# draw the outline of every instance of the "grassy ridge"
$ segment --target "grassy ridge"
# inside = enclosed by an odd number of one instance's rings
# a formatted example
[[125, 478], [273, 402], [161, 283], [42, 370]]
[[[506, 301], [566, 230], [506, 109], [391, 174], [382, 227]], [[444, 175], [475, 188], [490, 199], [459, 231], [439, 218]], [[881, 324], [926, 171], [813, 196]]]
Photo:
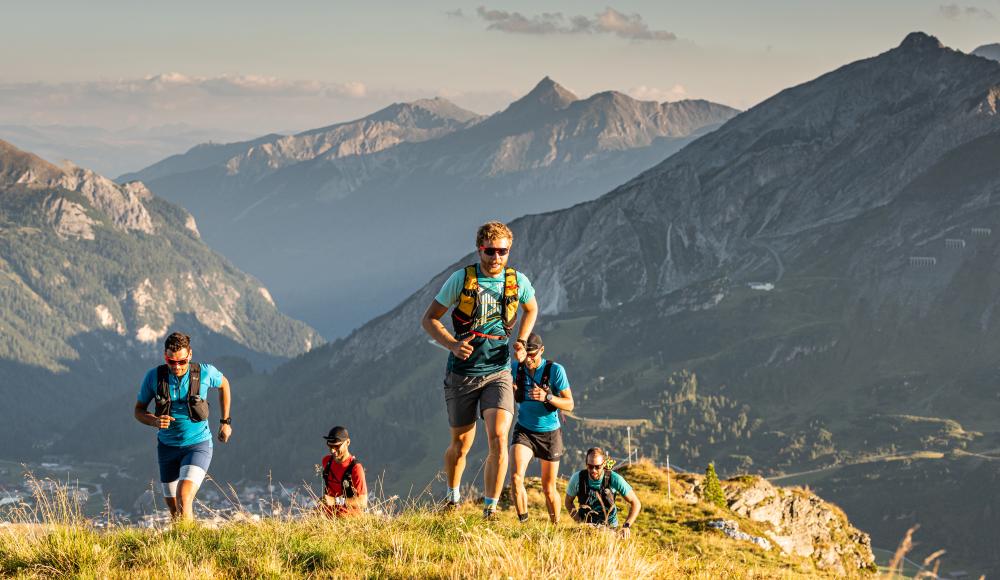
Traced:
[[[559, 578], [579, 576], [590, 578], [654, 578], [677, 577], [714, 578], [823, 578], [808, 559], [788, 557], [706, 530], [705, 522], [720, 517], [740, 519], [713, 506], [666, 500], [666, 473], [647, 465], [632, 466], [625, 472], [645, 505], [632, 538], [624, 542], [614, 532], [577, 525], [564, 516], [559, 526], [548, 525], [537, 481], [529, 489], [532, 521], [522, 526], [511, 511], [502, 512], [498, 521], [484, 522], [476, 504], [467, 504], [455, 513], [439, 514], [413, 505], [394, 517], [371, 515], [350, 519], [330, 520], [305, 511], [256, 521], [234, 519], [219, 526], [179, 525], [163, 530], [121, 527], [98, 531], [62, 497], [43, 502], [33, 512], [0, 527], [0, 576], [27, 577], [73, 576], [110, 578], [183, 577], [200, 578], [285, 577], [474, 577]], [[760, 532], [752, 522], [740, 520], [741, 529], [753, 533]]]

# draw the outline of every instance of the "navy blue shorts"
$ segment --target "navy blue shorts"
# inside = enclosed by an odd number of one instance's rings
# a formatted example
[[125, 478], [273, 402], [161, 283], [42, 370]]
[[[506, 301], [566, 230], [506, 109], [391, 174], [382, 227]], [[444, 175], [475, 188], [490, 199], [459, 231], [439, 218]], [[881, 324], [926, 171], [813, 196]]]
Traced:
[[167, 445], [158, 442], [157, 451], [160, 475], [160, 480], [163, 485], [165, 497], [174, 497], [176, 493], [176, 484], [178, 480], [184, 479], [193, 481], [196, 486], [200, 485], [209, 468], [213, 453], [212, 440], [208, 440], [189, 446], [179, 447]]

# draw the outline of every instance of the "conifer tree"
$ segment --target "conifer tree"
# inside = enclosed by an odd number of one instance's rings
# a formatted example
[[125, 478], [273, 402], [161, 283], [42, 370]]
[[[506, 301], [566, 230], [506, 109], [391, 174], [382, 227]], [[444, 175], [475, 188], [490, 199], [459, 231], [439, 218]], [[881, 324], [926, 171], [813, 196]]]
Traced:
[[718, 506], [724, 509], [728, 507], [724, 493], [714, 467], [714, 463], [709, 463], [705, 473], [703, 499], [707, 502]]

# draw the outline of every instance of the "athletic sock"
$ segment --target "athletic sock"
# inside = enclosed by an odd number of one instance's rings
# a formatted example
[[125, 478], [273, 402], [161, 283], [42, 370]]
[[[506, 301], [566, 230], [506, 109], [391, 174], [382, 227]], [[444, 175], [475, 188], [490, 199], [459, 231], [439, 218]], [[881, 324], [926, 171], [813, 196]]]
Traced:
[[448, 487], [447, 495], [447, 499], [452, 502], [456, 503], [460, 502], [460, 487]]
[[485, 509], [490, 510], [494, 510], [497, 508], [498, 498], [484, 498], [484, 505]]

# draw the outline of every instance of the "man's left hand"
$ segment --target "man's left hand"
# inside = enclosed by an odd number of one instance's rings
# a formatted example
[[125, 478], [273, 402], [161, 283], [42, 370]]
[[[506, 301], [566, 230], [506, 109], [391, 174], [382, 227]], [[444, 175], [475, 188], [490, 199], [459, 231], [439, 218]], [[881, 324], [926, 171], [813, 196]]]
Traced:
[[218, 437], [221, 442], [228, 442], [229, 438], [231, 437], [232, 429], [231, 425], [224, 425], [226, 424], [220, 426]]
[[530, 400], [537, 401], [544, 401], [547, 393], [543, 389], [539, 388], [531, 388], [526, 390], [525, 397]]
[[621, 538], [626, 540], [630, 538], [631, 532], [631, 528], [629, 527], [624, 527], [624, 526], [619, 530], [619, 534]]
[[514, 353], [516, 360], [520, 363], [524, 362], [527, 356], [526, 346], [521, 342], [515, 342], [514, 347]]

